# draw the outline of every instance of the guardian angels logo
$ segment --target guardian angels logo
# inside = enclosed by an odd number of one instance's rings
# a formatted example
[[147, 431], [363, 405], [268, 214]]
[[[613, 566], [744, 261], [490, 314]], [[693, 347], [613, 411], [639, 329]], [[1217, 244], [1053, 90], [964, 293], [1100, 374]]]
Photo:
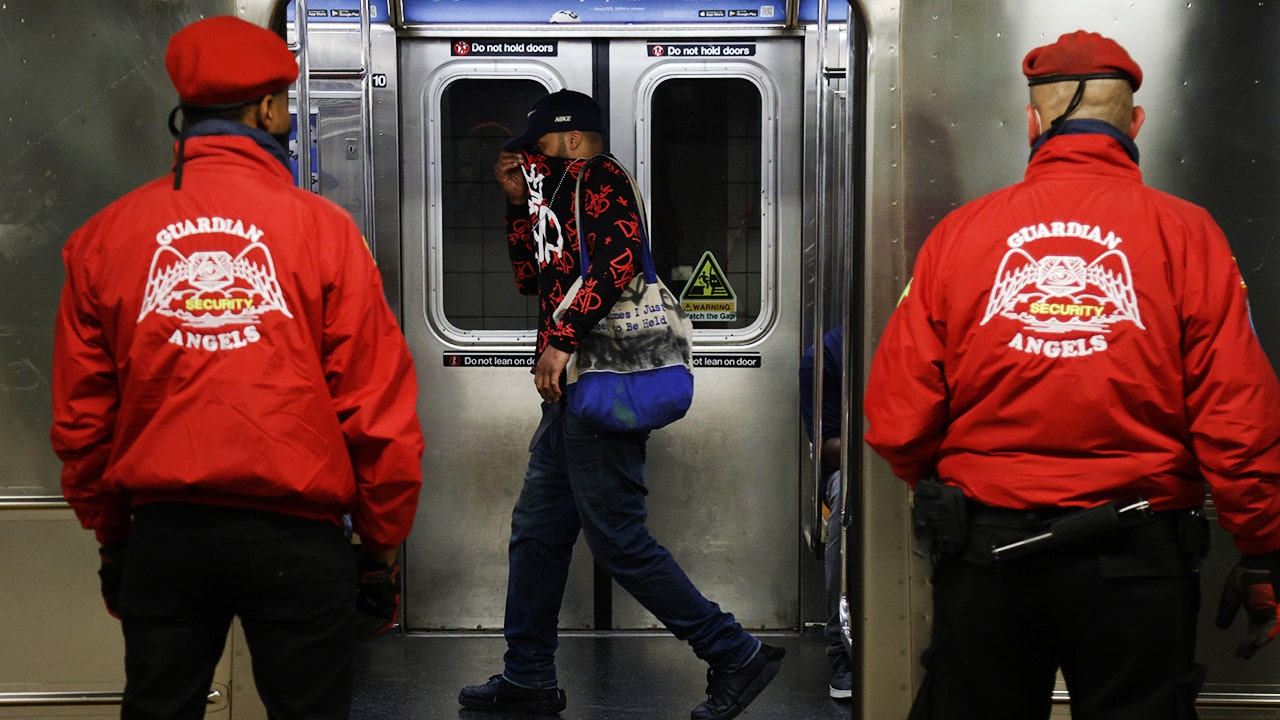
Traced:
[[[174, 222], [155, 235], [159, 247], [153, 256], [138, 323], [151, 313], [179, 319], [188, 331], [176, 330], [167, 341], [180, 346], [215, 351], [243, 347], [262, 339], [257, 326], [263, 314], [277, 311], [292, 319], [278, 281], [271, 253], [261, 239], [264, 232], [251, 224], [246, 227], [242, 221], [218, 217], [202, 217]], [[250, 241], [235, 257], [225, 250], [196, 251], [186, 255], [171, 246], [175, 239], [204, 234], [232, 235]]]
[[[1050, 222], [1023, 227], [1006, 239], [1009, 249], [1002, 259], [993, 284], [982, 326], [998, 315], [1021, 323], [1026, 334], [1017, 333], [1008, 346], [1030, 354], [1052, 357], [1080, 357], [1107, 350], [1106, 335], [1116, 323], [1129, 322], [1143, 329], [1127, 256], [1118, 247], [1123, 240], [1109, 231], [1104, 235], [1100, 227], [1076, 222]], [[1038, 257], [1022, 247], [1041, 238], [1078, 237], [1107, 248], [1091, 260], [1075, 255], [1044, 254]], [[1087, 337], [1064, 337], [1075, 333], [1088, 333]]]

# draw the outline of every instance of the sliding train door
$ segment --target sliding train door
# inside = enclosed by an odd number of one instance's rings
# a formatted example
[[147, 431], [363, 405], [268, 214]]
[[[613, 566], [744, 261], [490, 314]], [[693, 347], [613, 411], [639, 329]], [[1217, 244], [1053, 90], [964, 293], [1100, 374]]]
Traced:
[[[516, 30], [509, 35], [477, 36], [473, 33], [401, 38], [400, 51], [402, 76], [404, 328], [414, 354], [421, 386], [420, 414], [426, 439], [423, 492], [414, 531], [405, 549], [405, 627], [410, 630], [501, 628], [507, 571], [505, 549], [510, 530], [510, 514], [527, 464], [529, 438], [539, 419], [539, 401], [530, 375], [538, 302], [517, 293], [507, 253], [504, 220], [506, 200], [492, 176], [502, 142], [522, 131], [528, 107], [541, 95], [563, 88], [591, 91], [591, 41], [558, 39], [527, 43]], [[588, 554], [577, 553], [561, 618], [562, 628], [590, 627], [592, 572]]]
[[[608, 50], [613, 152], [630, 161], [649, 208], [655, 261], [694, 322], [696, 399], [687, 419], [653, 436], [648, 479], [652, 532], [672, 551], [701, 589], [752, 628], [783, 628], [799, 626], [799, 465], [797, 388], [801, 203], [801, 41], [796, 37], [721, 36], [713, 40], [661, 35], [611, 41]], [[613, 626], [627, 628], [654, 626], [655, 620], [624, 592], [613, 593]]]
[[[425, 22], [436, 7], [406, 3], [400, 34], [404, 321], [422, 385], [420, 409], [427, 441], [422, 502], [405, 554], [405, 626], [409, 631], [502, 627], [511, 510], [520, 488], [540, 405], [530, 376], [537, 301], [517, 294], [507, 255], [503, 197], [492, 176], [501, 143], [522, 130], [529, 105], [544, 93], [567, 87], [594, 95], [606, 109], [607, 148], [634, 171], [648, 206], [654, 252], [660, 273], [695, 319], [695, 402], [686, 419], [654, 433], [648, 447], [649, 526], [704, 592], [752, 628], [793, 628], [799, 624], [798, 427], [796, 392], [800, 200], [801, 41], [771, 29], [711, 43], [669, 28], [651, 35], [643, 27], [611, 28], [563, 28], [511, 25], [436, 26]], [[595, 566], [584, 543], [578, 544], [559, 624], [564, 629], [649, 629], [659, 624]], [[484, 12], [517, 19], [523, 10], [484, 3]]]

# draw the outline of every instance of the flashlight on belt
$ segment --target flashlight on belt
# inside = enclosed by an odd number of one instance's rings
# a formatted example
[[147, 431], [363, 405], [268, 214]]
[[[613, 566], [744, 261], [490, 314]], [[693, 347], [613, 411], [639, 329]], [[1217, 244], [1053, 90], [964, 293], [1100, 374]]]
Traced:
[[1044, 532], [1016, 542], [991, 548], [992, 559], [998, 561], [1010, 559], [1049, 549], [1062, 550], [1116, 537], [1125, 529], [1150, 523], [1154, 518], [1148, 501], [1140, 498], [1131, 500], [1115, 501], [1091, 508], [1084, 509], [1067, 514], [1050, 523]]

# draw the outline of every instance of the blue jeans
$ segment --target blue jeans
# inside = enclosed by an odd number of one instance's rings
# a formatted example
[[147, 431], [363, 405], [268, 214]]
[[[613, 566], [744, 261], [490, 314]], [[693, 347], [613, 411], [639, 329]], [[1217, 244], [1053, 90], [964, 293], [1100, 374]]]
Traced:
[[827, 522], [827, 532], [824, 555], [824, 569], [829, 619], [824, 629], [824, 635], [828, 643], [827, 653], [833, 665], [848, 664], [849, 654], [843, 640], [839, 616], [839, 603], [842, 589], [841, 584], [844, 557], [841, 551], [841, 536], [842, 530], [840, 519], [843, 498], [841, 472], [837, 470], [828, 475], [824, 496], [824, 503], [830, 512]]
[[[572, 549], [581, 529], [596, 562], [676, 636], [690, 644], [696, 655], [718, 671], [734, 671], [749, 661], [759, 649], [759, 641], [714, 603], [703, 597], [665, 547], [659, 545], [647, 530], [644, 473], [646, 433], [599, 433], [572, 415], [564, 414], [551, 421], [533, 448], [522, 490], [514, 509], [509, 550], [509, 576], [504, 629], [508, 647], [504, 659], [506, 680], [527, 688], [549, 688], [558, 686], [554, 657], [557, 646], [558, 616], [569, 572]], [[558, 411], [544, 406], [544, 413]]]

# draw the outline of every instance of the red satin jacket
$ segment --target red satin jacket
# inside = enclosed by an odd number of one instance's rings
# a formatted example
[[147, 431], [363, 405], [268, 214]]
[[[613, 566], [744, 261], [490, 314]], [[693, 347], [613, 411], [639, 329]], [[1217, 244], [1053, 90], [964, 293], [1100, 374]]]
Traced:
[[417, 384], [406, 342], [387, 304], [373, 259], [350, 215], [331, 201], [294, 187], [290, 170], [247, 137], [220, 135], [187, 139], [182, 187], [174, 191], [172, 175], [146, 184], [108, 206], [71, 235], [62, 252], [66, 273], [55, 329], [52, 445], [64, 464], [61, 489], [82, 523], [104, 543], [127, 538], [132, 505], [164, 500], [262, 509], [339, 523], [348, 512], [362, 541], [377, 551], [397, 546], [410, 531], [420, 490], [423, 441], [416, 411]]
[[1243, 553], [1263, 553], [1280, 548], [1280, 384], [1252, 329], [1245, 285], [1223, 233], [1204, 209], [1143, 185], [1139, 169], [1116, 138], [1092, 133], [1056, 136], [1036, 151], [1022, 182], [966, 204], [944, 219], [921, 247], [913, 277], [874, 354], [864, 408], [870, 426], [865, 439], [911, 486], [932, 473], [984, 504], [1013, 508], [1093, 505], [1134, 496], [1146, 497], [1158, 511], [1201, 504], [1208, 482], [1220, 519]]

